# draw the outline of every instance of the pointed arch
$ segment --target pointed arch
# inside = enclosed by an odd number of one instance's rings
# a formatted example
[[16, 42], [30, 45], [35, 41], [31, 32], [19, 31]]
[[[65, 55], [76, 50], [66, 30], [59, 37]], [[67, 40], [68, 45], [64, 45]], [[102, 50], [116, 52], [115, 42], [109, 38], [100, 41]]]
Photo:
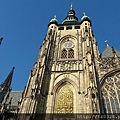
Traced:
[[74, 111], [74, 95], [72, 90], [70, 86], [71, 85], [66, 84], [61, 87], [60, 88], [57, 93], [56, 98], [56, 106], [55, 113], [73, 113]]
[[116, 69], [115, 69], [108, 72], [100, 79], [100, 87], [102, 87], [103, 83], [104, 85], [105, 80], [107, 77], [112, 75], [118, 72], [120, 72], [120, 68]]
[[[54, 103], [54, 107], [55, 105], [53, 112], [56, 113], [76, 113], [76, 111], [77, 107], [75, 103], [76, 103], [76, 97], [77, 89], [76, 91], [77, 87], [77, 86], [74, 85], [72, 81], [73, 80], [71, 80], [67, 78], [60, 80], [54, 87], [53, 91], [54, 95], [54, 101], [53, 99]], [[63, 101], [66, 100], [66, 102]]]
[[[64, 36], [60, 39], [59, 44], [60, 44], [66, 41], [66, 39], [72, 38], [74, 41], [77, 41], [77, 37], [76, 37], [72, 35], [68, 35], [70, 34]], [[72, 42], [73, 42], [73, 41], [72, 40]]]
[[104, 78], [101, 79], [100, 90], [100, 95], [102, 99], [101, 99], [103, 103], [103, 112], [106, 113], [120, 113], [120, 103], [119, 105], [120, 101], [120, 70], [116, 69], [116, 70], [111, 71], [102, 77]]

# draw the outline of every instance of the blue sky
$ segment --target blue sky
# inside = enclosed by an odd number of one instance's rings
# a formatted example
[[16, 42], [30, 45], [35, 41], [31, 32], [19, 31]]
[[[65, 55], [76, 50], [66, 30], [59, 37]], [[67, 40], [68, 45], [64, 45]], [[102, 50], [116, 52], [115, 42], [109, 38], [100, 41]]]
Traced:
[[101, 52], [105, 49], [106, 45], [104, 42], [107, 39], [110, 46], [112, 46], [119, 50], [120, 40], [119, 36], [120, 34], [120, 13], [120, 0], [97, 0], [61, 0], [0, 0], [0, 37], [4, 38], [2, 43], [0, 47], [0, 83], [2, 83], [5, 79], [12, 68], [14, 65], [15, 69], [15, 70], [12, 83], [12, 90], [23, 90], [24, 87], [27, 83], [29, 74], [32, 69], [34, 64], [36, 61], [38, 55], [39, 49], [46, 34], [48, 25], [50, 20], [52, 19], [54, 15], [56, 15], [59, 23], [62, 23], [63, 20], [66, 16], [68, 11], [69, 11], [71, 3], [73, 4], [73, 8], [76, 12], [76, 16], [78, 17], [79, 21], [83, 15], [83, 12], [87, 12], [86, 13], [90, 18], [92, 22], [92, 29], [97, 40], [100, 52]]

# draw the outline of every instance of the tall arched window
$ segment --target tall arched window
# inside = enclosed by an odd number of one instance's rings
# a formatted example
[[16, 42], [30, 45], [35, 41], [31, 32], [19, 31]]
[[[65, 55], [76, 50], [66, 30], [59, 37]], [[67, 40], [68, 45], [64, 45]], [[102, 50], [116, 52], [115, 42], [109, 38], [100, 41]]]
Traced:
[[67, 58], [67, 50], [63, 49], [61, 54], [61, 58]]
[[104, 103], [105, 112], [108, 113], [120, 113], [120, 73], [118, 73], [116, 74], [111, 77], [106, 78], [102, 88], [101, 91]]
[[56, 104], [56, 113], [73, 113], [73, 100], [74, 102], [73, 92], [69, 86], [70, 85], [65, 85], [58, 91], [57, 95]]
[[68, 50], [68, 58], [74, 58], [74, 51], [75, 50], [72, 49]]
[[63, 59], [64, 58], [75, 58], [74, 53], [75, 55], [74, 51], [75, 45], [74, 44], [70, 39], [69, 41], [70, 37], [69, 39], [67, 37], [67, 40], [62, 43], [61, 46], [61, 56], [59, 56]]

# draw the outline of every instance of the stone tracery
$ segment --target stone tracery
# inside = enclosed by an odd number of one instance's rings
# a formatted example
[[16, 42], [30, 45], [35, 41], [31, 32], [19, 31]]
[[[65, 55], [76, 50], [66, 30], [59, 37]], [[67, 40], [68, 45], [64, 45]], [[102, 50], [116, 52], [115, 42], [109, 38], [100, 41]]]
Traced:
[[101, 90], [102, 95], [105, 107], [105, 112], [108, 113], [120, 113], [120, 72], [118, 73], [117, 73], [112, 76], [106, 78]]

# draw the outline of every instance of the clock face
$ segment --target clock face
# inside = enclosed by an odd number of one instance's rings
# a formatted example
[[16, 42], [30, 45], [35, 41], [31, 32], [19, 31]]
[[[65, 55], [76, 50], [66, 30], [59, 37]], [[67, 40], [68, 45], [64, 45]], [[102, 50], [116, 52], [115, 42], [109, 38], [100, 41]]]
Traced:
[[71, 48], [75, 45], [70, 41], [68, 41], [63, 44], [64, 48]]

